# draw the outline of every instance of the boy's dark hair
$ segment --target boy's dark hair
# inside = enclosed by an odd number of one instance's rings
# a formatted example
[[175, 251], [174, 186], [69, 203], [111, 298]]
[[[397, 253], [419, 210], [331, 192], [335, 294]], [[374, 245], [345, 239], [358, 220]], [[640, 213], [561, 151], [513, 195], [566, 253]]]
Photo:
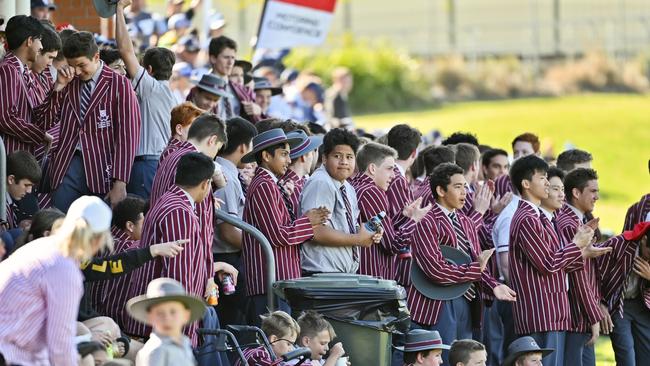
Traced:
[[558, 156], [556, 165], [560, 169], [567, 173], [573, 170], [576, 164], [590, 162], [594, 159], [591, 154], [583, 150], [577, 149], [571, 149], [563, 152]]
[[230, 119], [226, 122], [226, 132], [228, 139], [228, 143], [223, 147], [219, 153], [220, 156], [232, 154], [241, 144], [249, 144], [253, 138], [257, 135], [257, 129], [252, 123], [238, 116]]
[[61, 51], [62, 47], [62, 42], [58, 34], [55, 30], [48, 22], [43, 25], [43, 31], [42, 35], [41, 40], [42, 45], [41, 54], [44, 54], [48, 52]]
[[225, 36], [221, 36], [214, 38], [212, 38], [209, 44], [209, 56], [213, 56], [217, 57], [224, 49], [229, 48], [237, 50], [237, 43], [232, 39]]
[[346, 145], [350, 146], [355, 154], [359, 147], [360, 141], [358, 137], [351, 132], [347, 130], [340, 128], [336, 128], [331, 130], [324, 136], [323, 141], [323, 151], [324, 155], [327, 155], [334, 150], [335, 146], [340, 145]]
[[26, 151], [19, 150], [9, 154], [7, 158], [6, 171], [7, 176], [13, 175], [16, 183], [17, 183], [21, 180], [26, 179], [35, 184], [41, 180], [42, 174], [41, 168], [36, 158]]
[[22, 15], [16, 15], [9, 19], [5, 28], [5, 36], [8, 48], [11, 52], [17, 49], [30, 37], [34, 39], [40, 39], [44, 33], [44, 28], [40, 21], [33, 17]]
[[314, 122], [308, 122], [307, 125], [311, 132], [316, 135], [324, 135], [327, 133], [326, 129], [322, 126]]
[[17, 239], [14, 247], [14, 251], [25, 244], [29, 242], [43, 237], [46, 231], [51, 231], [53, 225], [56, 220], [65, 218], [65, 214], [56, 208], [52, 207], [47, 209], [40, 210], [33, 215], [29, 230], [20, 235]]
[[84, 31], [79, 31], [70, 35], [65, 41], [63, 45], [63, 53], [65, 57], [71, 59], [81, 57], [85, 57], [91, 60], [98, 52], [98, 47], [96, 42], [92, 33]]
[[556, 167], [549, 167], [548, 171], [547, 172], [547, 179], [549, 180], [554, 177], [558, 177], [559, 179], [563, 181], [566, 175], [564, 171]]
[[65, 59], [65, 57], [62, 51], [62, 48], [65, 43], [65, 41], [73, 34], [77, 32], [75, 30], [69, 29], [66, 28], [58, 32], [58, 35], [61, 41], [62, 46], [60, 52], [59, 51], [55, 60], [60, 61], [64, 59]]
[[259, 121], [255, 124], [256, 130], [257, 128], [258, 133], [262, 133], [274, 128], [279, 124], [282, 123], [282, 120], [277, 118], [268, 118]]
[[572, 191], [575, 188], [582, 192], [587, 185], [589, 181], [599, 179], [596, 171], [592, 169], [582, 168], [578, 168], [566, 174], [564, 181], [565, 199], [571, 205], [573, 197]]
[[449, 361], [451, 365], [455, 365], [459, 362], [464, 364], [468, 363], [472, 353], [479, 351], [486, 351], [485, 346], [481, 343], [477, 341], [470, 339], [464, 339], [460, 340], [457, 340], [452, 343], [451, 348], [449, 352]]
[[188, 131], [188, 140], [191, 139], [198, 141], [202, 141], [207, 138], [216, 135], [220, 141], [222, 141], [227, 145], [227, 137], [225, 124], [221, 119], [214, 114], [210, 113], [205, 113], [195, 119]]
[[421, 142], [421, 134], [418, 130], [411, 127], [406, 124], [399, 124], [392, 127], [387, 134], [387, 145], [393, 148], [397, 151], [399, 160], [406, 160], [417, 148]]
[[112, 49], [102, 49], [99, 51], [100, 59], [107, 65], [109, 65], [118, 60], [122, 58], [118, 50]]
[[438, 195], [436, 189], [439, 185], [443, 190], [443, 191], [447, 191], [447, 186], [450, 184], [452, 176], [458, 174], [463, 175], [464, 173], [463, 169], [457, 165], [453, 163], [442, 163], [435, 168], [430, 176], [430, 187], [434, 198], [437, 199]]
[[113, 213], [111, 225], [125, 231], [127, 222], [137, 223], [136, 222], [141, 214], [145, 215], [146, 201], [139, 197], [135, 196], [128, 196], [117, 204], [113, 209]]
[[369, 165], [373, 163], [379, 166], [386, 158], [390, 157], [397, 158], [397, 152], [392, 148], [388, 146], [374, 142], [368, 142], [362, 146], [357, 154], [356, 159], [359, 172], [365, 172]]
[[516, 143], [520, 141], [525, 142], [527, 142], [531, 144], [535, 153], [539, 152], [540, 148], [540, 142], [538, 136], [534, 134], [530, 133], [527, 132], [522, 134], [515, 137], [512, 142], [511, 145], [513, 148]]
[[202, 153], [195, 152], [191, 152], [182, 156], [179, 160], [175, 177], [175, 184], [182, 187], [196, 187], [212, 177], [214, 174], [215, 168], [214, 161]]
[[430, 354], [432, 350], [430, 349], [426, 350], [414, 352], [405, 352], [403, 358], [404, 363], [408, 365], [413, 364], [417, 361], [417, 355], [420, 354], [425, 358]]
[[147, 50], [144, 55], [142, 61], [142, 65], [146, 70], [150, 65], [152, 69], [152, 76], [157, 80], [169, 80], [172, 74], [172, 69], [176, 61], [174, 53], [170, 49], [159, 47], [154, 47]]
[[550, 166], [541, 158], [535, 155], [527, 155], [529, 156], [522, 157], [515, 161], [512, 165], [509, 172], [510, 178], [514, 189], [521, 194], [523, 194], [522, 185], [522, 180], [532, 180], [533, 175], [537, 172], [547, 172]]
[[454, 132], [448, 137], [442, 141], [442, 145], [454, 145], [460, 143], [467, 143], [473, 145], [477, 147], [479, 146], [478, 140], [475, 135], [468, 132]]
[[456, 164], [462, 168], [466, 173], [474, 163], [480, 159], [480, 153], [476, 145], [474, 145], [467, 143], [459, 143], [455, 145], [455, 160]]
[[420, 156], [422, 156], [422, 161], [426, 175], [431, 175], [436, 167], [443, 163], [455, 163], [456, 158], [453, 149], [447, 146], [438, 146], [436, 147], [432, 146], [420, 152]]
[[320, 314], [316, 312], [312, 311], [306, 311], [299, 317], [297, 321], [300, 328], [300, 333], [298, 339], [300, 339], [303, 337], [307, 337], [312, 338], [318, 335], [321, 331], [327, 330], [330, 334], [331, 339], [335, 339], [336, 335], [333, 328], [329, 322]]
[[508, 155], [508, 154], [505, 150], [496, 148], [494, 149], [490, 149], [484, 152], [482, 156], [482, 166], [488, 168], [491, 163], [492, 158], [501, 155], [505, 156], [507, 159]]
[[304, 124], [295, 121], [290, 119], [274, 123], [272, 127], [282, 129], [286, 133], [298, 130], [302, 130], [304, 132], [309, 136], [313, 135], [312, 134], [309, 128]]
[[255, 159], [258, 166], [262, 166], [263, 160], [263, 153], [266, 152], [272, 156], [275, 156], [276, 150], [287, 147], [287, 143], [277, 143], [279, 144], [272, 145], [263, 149], [259, 151], [255, 154]]

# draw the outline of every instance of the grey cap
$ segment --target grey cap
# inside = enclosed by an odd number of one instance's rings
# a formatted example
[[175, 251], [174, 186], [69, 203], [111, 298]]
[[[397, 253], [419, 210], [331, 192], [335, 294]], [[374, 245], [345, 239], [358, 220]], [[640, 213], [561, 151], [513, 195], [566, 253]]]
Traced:
[[514, 364], [518, 357], [528, 353], [542, 353], [542, 358], [555, 351], [556, 350], [548, 348], [540, 348], [536, 342], [535, 339], [529, 336], [525, 336], [517, 339], [510, 344], [508, 348], [508, 354], [505, 358], [503, 364], [505, 366], [510, 366]]

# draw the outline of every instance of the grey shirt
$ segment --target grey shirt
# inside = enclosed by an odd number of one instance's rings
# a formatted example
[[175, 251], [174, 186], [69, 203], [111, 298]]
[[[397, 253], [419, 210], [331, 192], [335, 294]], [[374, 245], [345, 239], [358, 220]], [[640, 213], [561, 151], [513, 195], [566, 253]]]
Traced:
[[[227, 180], [227, 184], [224, 188], [220, 189], [215, 192], [215, 197], [223, 201], [221, 209], [231, 215], [241, 219], [243, 216], [245, 197], [239, 179], [239, 172], [235, 164], [228, 160], [221, 157], [217, 157], [217, 162], [221, 165], [223, 173]], [[241, 250], [220, 239], [217, 234], [218, 230], [215, 230], [215, 234], [213, 248], [213, 253], [233, 253], [238, 252]], [[221, 224], [223, 221], [217, 219], [215, 225]]]
[[195, 366], [196, 362], [192, 350], [191, 343], [188, 337], [184, 336], [180, 345], [169, 337], [160, 336], [152, 332], [149, 339], [137, 354], [136, 359], [136, 366]]
[[170, 125], [170, 115], [171, 111], [178, 103], [166, 80], [158, 80], [151, 76], [141, 65], [132, 81], [133, 87], [139, 102], [142, 123], [140, 141], [136, 156], [151, 155], [159, 156], [165, 148], [171, 136]]
[[[324, 166], [320, 166], [306, 182], [300, 197], [300, 215], [305, 214], [308, 210], [322, 206], [326, 207], [332, 212], [327, 224], [335, 230], [350, 234], [350, 230], [346, 217], [346, 208], [340, 188], [344, 184], [351, 207], [353, 221], [358, 231], [358, 223], [359, 209], [355, 189], [346, 181], [342, 183], [333, 179], [327, 172]], [[309, 272], [334, 272], [357, 273], [358, 267], [358, 246], [342, 247], [325, 246], [313, 241], [307, 241], [302, 245], [301, 256], [302, 269]], [[357, 261], [353, 260], [355, 250], [357, 254]]]

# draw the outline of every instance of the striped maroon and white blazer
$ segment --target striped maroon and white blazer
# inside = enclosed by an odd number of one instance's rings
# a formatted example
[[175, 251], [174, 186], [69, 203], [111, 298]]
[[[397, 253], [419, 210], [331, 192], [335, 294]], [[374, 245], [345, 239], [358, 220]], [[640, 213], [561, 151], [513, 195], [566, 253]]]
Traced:
[[172, 137], [169, 141], [166, 147], [161, 154], [159, 159], [159, 163], [162, 163], [166, 158], [184, 144], [183, 143], [183, 142], [179, 140], [174, 137]]
[[[360, 261], [359, 274], [375, 276], [390, 280], [394, 279], [396, 274], [392, 271], [393, 267], [391, 265], [396, 255], [402, 249], [410, 245], [415, 228], [415, 222], [411, 219], [406, 220], [400, 227], [395, 227], [391, 217], [387, 215], [382, 222], [382, 226], [384, 229], [384, 234], [379, 245], [374, 245], [370, 247], [362, 247], [360, 251]], [[388, 213], [389, 207], [388, 199], [386, 193], [374, 183], [373, 179], [366, 174], [362, 174], [354, 182], [353, 186], [357, 194], [358, 204], [360, 211], [359, 220], [359, 224], [363, 224], [378, 214], [383, 211]]]
[[[458, 210], [456, 213], [464, 232], [471, 245], [471, 252], [472, 263], [458, 266], [448, 263], [443, 257], [440, 251], [440, 245], [447, 245], [457, 248], [457, 237], [450, 218], [448, 218], [441, 208], [436, 204], [420, 223], [418, 223], [412, 244], [413, 265], [418, 265], [432, 282], [443, 285], [470, 282], [477, 282], [481, 295], [485, 292], [491, 293], [491, 289], [500, 284], [486, 271], [481, 272], [479, 264], [476, 260], [480, 251], [477, 233], [473, 222]], [[420, 324], [433, 325], [437, 323], [444, 301], [430, 299], [418, 292], [413, 285], [409, 283], [407, 293], [407, 298], [412, 320]], [[474, 327], [480, 326], [481, 318], [471, 319]], [[477, 304], [482, 308], [482, 302], [477, 297]]]
[[514, 192], [514, 191], [510, 177], [508, 174], [504, 174], [506, 175], [499, 176], [495, 181], [495, 189], [494, 196], [497, 197], [503, 197], [506, 193], [510, 192]]
[[80, 97], [82, 82], [79, 78], [75, 78], [60, 92], [52, 91], [41, 106], [36, 109], [37, 118], [44, 120], [47, 126], [57, 123], [61, 124], [58, 147], [51, 154], [49, 173], [53, 191], [59, 186], [67, 172], [78, 143], [82, 144], [82, 156], [87, 184], [90, 191], [97, 194], [108, 193], [114, 179], [128, 183], [140, 136], [141, 118], [138, 102], [129, 80], [104, 65], [92, 95], [84, 120], [80, 120]]
[[45, 143], [45, 131], [54, 125], [55, 121], [47, 121], [34, 115], [34, 110], [38, 105], [35, 93], [35, 81], [26, 65], [22, 65], [24, 70], [21, 74], [21, 61], [10, 51], [0, 63], [0, 136], [3, 140], [6, 148], [6, 153], [10, 154], [21, 149], [34, 154], [36, 149]]
[[[603, 319], [599, 306], [601, 298], [598, 269], [595, 260], [591, 259], [584, 259], [584, 266], [574, 271], [568, 271], [569, 287], [568, 295], [572, 318], [572, 331], [586, 333], [591, 332], [591, 325], [596, 323]], [[577, 215], [568, 204], [564, 204], [556, 213], [557, 232], [563, 244], [571, 243], [574, 237], [582, 223]]]
[[[172, 258], [156, 257], [134, 272], [129, 289], [129, 298], [144, 294], [148, 284], [151, 280], [162, 277], [172, 278], [180, 282], [189, 294], [203, 298], [207, 282], [214, 274], [212, 250], [212, 240], [206, 242], [202, 235], [200, 215], [193, 207], [186, 193], [179, 187], [174, 185], [156, 201], [145, 217], [140, 248], [146, 248], [156, 244], [179, 240], [189, 239], [188, 243], [184, 244], [184, 250], [178, 255]], [[126, 323], [127, 333], [144, 337], [150, 334], [151, 328], [130, 318]], [[184, 332], [192, 341], [194, 347], [198, 346], [198, 337], [196, 331], [199, 322], [195, 322], [185, 327]]]
[[[313, 237], [313, 229], [308, 217], [303, 215], [292, 222], [281, 192], [278, 186], [268, 171], [258, 167], [248, 189], [243, 214], [244, 221], [258, 228], [269, 241], [273, 248], [273, 252], [276, 264], [275, 280], [285, 280], [301, 277], [300, 256], [300, 249], [299, 245]], [[248, 296], [266, 294], [266, 263], [260, 244], [253, 236], [244, 231], [243, 238], [242, 257], [246, 274], [246, 291]]]
[[292, 169], [288, 169], [284, 176], [280, 178], [280, 182], [282, 183], [290, 181], [294, 184], [294, 189], [289, 198], [294, 213], [299, 213], [300, 195], [303, 189], [305, 182], [305, 177], [299, 177]]
[[[394, 227], [399, 228], [409, 220], [401, 214], [405, 206], [414, 200], [413, 193], [410, 185], [405, 177], [397, 166], [394, 167], [394, 178], [391, 183], [386, 194], [389, 204], [389, 210], [386, 215], [391, 217]], [[400, 259], [396, 255], [391, 262], [389, 272], [396, 273], [396, 279], [398, 283], [405, 284], [408, 282], [410, 275], [411, 258]]]
[[639, 201], [632, 205], [628, 210], [626, 214], [624, 226], [623, 231], [632, 230], [634, 226], [638, 223], [646, 221], [646, 217], [650, 211], [650, 192], [642, 197]]
[[513, 310], [515, 329], [516, 334], [528, 334], [537, 332], [562, 331], [570, 329], [571, 325], [571, 320], [566, 283], [566, 269], [576, 263], [583, 264], [581, 250], [573, 243], [562, 244], [550, 222], [543, 226], [541, 217], [542, 213], [529, 202], [522, 199], [519, 203], [512, 220], [510, 231], [510, 244], [509, 257], [511, 286], [517, 294], [517, 301], [513, 303]]
[[[124, 311], [126, 303], [129, 299], [129, 285], [131, 282], [133, 273], [128, 273], [111, 280], [89, 282], [90, 291], [89, 296], [92, 306], [98, 313], [111, 318], [123, 329], [126, 323], [125, 313]], [[130, 239], [129, 233], [123, 230], [113, 226], [111, 232], [113, 237], [114, 249], [107, 255], [114, 255], [140, 248], [140, 241]]]

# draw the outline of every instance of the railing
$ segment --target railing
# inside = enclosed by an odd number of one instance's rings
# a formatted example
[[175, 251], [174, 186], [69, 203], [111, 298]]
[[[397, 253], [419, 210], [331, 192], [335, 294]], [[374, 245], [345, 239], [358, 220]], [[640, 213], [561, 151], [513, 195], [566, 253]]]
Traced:
[[[252, 235], [260, 243], [266, 262], [266, 267], [267, 271], [266, 276], [267, 282], [266, 286], [267, 304], [269, 310], [274, 311], [274, 304], [273, 285], [275, 281], [275, 263], [272, 248], [270, 243], [267, 239], [258, 229], [236, 217], [233, 216], [221, 210], [216, 210], [215, 214], [217, 218], [242, 230]], [[251, 273], [247, 273], [247, 276], [251, 276], [256, 274]]]

